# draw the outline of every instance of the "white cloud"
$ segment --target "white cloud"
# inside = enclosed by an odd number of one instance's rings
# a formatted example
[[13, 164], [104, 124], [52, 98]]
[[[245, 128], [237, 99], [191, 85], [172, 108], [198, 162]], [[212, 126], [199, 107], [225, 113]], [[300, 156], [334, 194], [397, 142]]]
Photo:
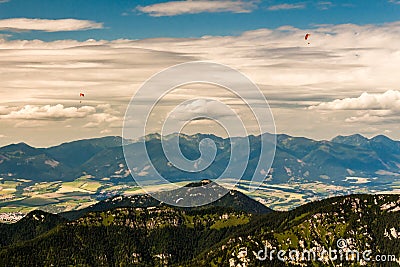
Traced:
[[336, 99], [336, 100], [329, 102], [324, 102], [317, 105], [311, 106], [310, 109], [335, 110], [365, 110], [376, 109], [387, 110], [400, 111], [400, 91], [389, 90], [383, 93], [371, 94], [366, 92], [362, 93], [359, 97], [353, 98]]
[[0, 106], [0, 115], [5, 115], [9, 114], [12, 110], [15, 110], [15, 108], [13, 108], [6, 106]]
[[334, 101], [321, 103], [317, 105], [311, 106], [308, 109], [327, 110], [357, 110], [357, 114], [355, 116], [351, 116], [345, 119], [345, 122], [352, 123], [375, 123], [394, 122], [399, 120], [398, 116], [400, 113], [400, 91], [389, 90], [383, 93], [371, 94], [365, 92], [356, 98], [335, 99]]
[[119, 113], [119, 112], [113, 108], [110, 104], [101, 104], [96, 106], [96, 110], [101, 111], [103, 112], [101, 113], [106, 113], [116, 115], [120, 114]]
[[345, 119], [345, 122], [351, 123], [362, 122], [369, 123], [373, 123], [382, 122], [383, 120], [383, 118], [379, 116], [375, 116], [368, 113], [365, 114], [361, 116], [353, 116]]
[[27, 120], [23, 120], [25, 121], [20, 121], [14, 124], [14, 127], [17, 128], [42, 128], [49, 125], [47, 121], [43, 121]]
[[321, 1], [317, 3], [317, 8], [321, 10], [327, 10], [334, 6], [334, 4], [332, 2], [328, 1]]
[[[121, 127], [122, 121], [123, 119], [118, 115], [120, 115], [118, 111], [113, 108], [110, 104], [101, 104], [96, 106], [96, 113], [92, 114], [86, 118], [90, 121], [83, 125], [84, 128], [115, 128], [116, 126]], [[101, 131], [101, 133], [108, 133], [112, 132], [109, 130], [110, 131], [103, 130], [105, 131]]]
[[399, 117], [399, 113], [398, 111], [388, 110], [368, 110], [364, 111], [358, 112], [356, 116], [352, 116], [345, 119], [345, 122], [352, 123], [377, 123], [375, 124], [393, 123], [398, 124], [400, 121]]
[[178, 106], [171, 116], [172, 119], [183, 121], [187, 121], [195, 117], [202, 116], [206, 113], [209, 118], [218, 119], [226, 116], [230, 116], [233, 114], [227, 111], [226, 106], [220, 102], [213, 100], [201, 99], [197, 99], [189, 103]]
[[7, 31], [15, 32], [22, 31], [41, 31], [50, 32], [69, 31], [73, 31], [95, 29], [99, 29], [103, 28], [103, 24], [87, 20], [69, 19], [41, 19], [19, 18], [11, 18], [9, 19], [4, 19], [0, 20], [0, 30]]
[[5, 3], [11, 1], [9, 0], [0, 0], [0, 4]]
[[112, 131], [109, 129], [105, 129], [99, 132], [102, 134], [110, 134]]
[[268, 10], [274, 11], [281, 10], [300, 9], [304, 9], [306, 6], [305, 4], [301, 3], [293, 4], [289, 4], [286, 3], [282, 4], [275, 5], [268, 7]]
[[95, 128], [101, 126], [109, 125], [109, 123], [118, 122], [122, 122], [122, 119], [116, 116], [106, 113], [95, 113], [97, 114], [93, 114], [88, 118], [90, 122], [89, 122], [82, 127], [89, 128]]
[[59, 103], [58, 105], [52, 106], [51, 105], [39, 106], [26, 105], [22, 108], [18, 110], [12, 110], [8, 113], [0, 116], [0, 118], [4, 119], [8, 119], [37, 120], [64, 120], [72, 118], [83, 118], [96, 111], [94, 107], [84, 106], [79, 108], [73, 107], [65, 107]]
[[157, 17], [164, 16], [172, 16], [186, 14], [194, 14], [206, 12], [214, 13], [217, 12], [247, 13], [256, 8], [255, 1], [231, 0], [214, 1], [206, 0], [199, 0], [193, 1], [187, 0], [189, 1], [173, 1], [145, 6], [137, 6], [136, 9], [141, 12], [149, 14], [151, 16]]
[[400, 4], [400, 1], [398, 0], [389, 0], [389, 3], [398, 4]]

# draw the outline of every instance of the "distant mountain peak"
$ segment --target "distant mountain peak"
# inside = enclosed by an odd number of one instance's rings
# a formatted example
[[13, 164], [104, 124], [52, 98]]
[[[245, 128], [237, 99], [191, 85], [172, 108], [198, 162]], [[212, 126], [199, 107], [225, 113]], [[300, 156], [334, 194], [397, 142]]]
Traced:
[[8, 152], [22, 152], [22, 154], [39, 154], [41, 153], [41, 149], [38, 149], [31, 146], [23, 142], [19, 142], [21, 143], [11, 144], [0, 148], [0, 153], [3, 152], [7, 153]]
[[147, 135], [143, 138], [147, 141], [153, 139], [160, 139], [161, 137], [162, 136], [158, 133], [152, 133]]
[[[202, 206], [189, 208], [175, 207], [166, 204], [158, 200], [149, 194], [141, 194], [125, 196], [121, 195], [117, 195], [99, 202], [93, 205], [83, 209], [61, 213], [60, 215], [70, 220], [78, 218], [89, 212], [105, 211], [123, 207], [124, 208], [143, 208], [167, 206], [178, 209], [200, 210], [210, 208], [220, 207], [248, 213], [259, 214], [264, 214], [272, 211], [272, 210], [259, 202], [240, 192], [235, 190], [229, 190], [229, 192], [217, 200], [209, 204]], [[212, 180], [204, 179], [199, 182], [191, 183], [187, 185], [187, 187], [206, 186], [212, 183]], [[177, 191], [163, 191], [156, 194], [169, 194]], [[223, 188], [221, 185], [215, 184], [218, 188]]]
[[209, 179], [204, 179], [199, 182], [193, 182], [186, 185], [184, 186], [187, 187], [197, 187], [207, 185], [212, 183], [213, 182]]
[[15, 148], [25, 149], [24, 148], [32, 149], [33, 147], [24, 142], [18, 142], [20, 143], [11, 144], [7, 146], [3, 147], [5, 148], [7, 147], [12, 148], [10, 147]]
[[395, 142], [395, 141], [388, 137], [384, 135], [378, 135], [372, 138], [371, 139], [371, 140], [376, 141], [391, 142]]
[[351, 135], [345, 136], [340, 135], [332, 139], [331, 141], [335, 143], [350, 145], [357, 146], [361, 146], [365, 147], [371, 145], [379, 143], [388, 146], [390, 146], [395, 144], [399, 142], [397, 142], [388, 137], [384, 135], [378, 135], [370, 139], [360, 134], [355, 134]]
[[369, 140], [368, 138], [362, 135], [357, 133], [358, 134], [344, 135], [339, 135], [332, 139], [332, 140], [336, 138], [349, 138], [354, 139]]
[[369, 140], [369, 139], [360, 134], [354, 134], [352, 135], [345, 136], [341, 135], [337, 136], [331, 140], [332, 142], [336, 143], [352, 145], [364, 145], [368, 144]]
[[56, 223], [65, 221], [65, 219], [59, 215], [50, 213], [40, 210], [34, 210], [28, 213], [28, 214], [19, 221], [19, 223], [23, 223], [23, 222], [27, 223], [32, 222], [42, 222], [40, 223], [47, 222], [56, 222]]

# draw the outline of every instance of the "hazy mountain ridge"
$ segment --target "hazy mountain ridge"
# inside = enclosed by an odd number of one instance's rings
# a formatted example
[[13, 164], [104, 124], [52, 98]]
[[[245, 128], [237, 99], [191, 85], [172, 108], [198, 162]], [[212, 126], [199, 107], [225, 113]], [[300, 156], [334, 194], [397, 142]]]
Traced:
[[[359, 177], [372, 178], [381, 177], [384, 183], [396, 175], [400, 175], [400, 142], [392, 140], [384, 136], [378, 136], [368, 139], [360, 135], [344, 136], [339, 136], [329, 141], [317, 141], [301, 137], [295, 137], [282, 134], [276, 136], [277, 144], [275, 158], [269, 178], [274, 183], [293, 181], [330, 179], [334, 183], [342, 183], [346, 177]], [[0, 149], [0, 175], [3, 179], [18, 178], [40, 181], [73, 180], [83, 175], [89, 175], [98, 180], [107, 177], [111, 179], [120, 179], [131, 178], [123, 156], [121, 137], [106, 137], [95, 139], [83, 140], [64, 144], [49, 148], [33, 148], [25, 144], [10, 145]], [[163, 153], [160, 141], [160, 135], [152, 135], [146, 136], [146, 142], [151, 160], [159, 172], [172, 181], [188, 180], [211, 179], [218, 177], [226, 167], [229, 159], [231, 146], [229, 139], [225, 139], [212, 135], [180, 135], [180, 146], [184, 155], [190, 159], [195, 159], [199, 157], [198, 144], [204, 138], [209, 138], [216, 142], [218, 150], [216, 159], [210, 167], [200, 173], [189, 173], [181, 171], [170, 165]], [[144, 171], [147, 167], [146, 155], [140, 155], [137, 148], [138, 142], [126, 143], [127, 150], [135, 151], [137, 159], [132, 171], [134, 175], [153, 177], [153, 173]], [[260, 136], [248, 136], [251, 147], [249, 165], [243, 178], [250, 179], [256, 165], [259, 153]], [[236, 154], [232, 160], [241, 161], [248, 160]], [[233, 138], [236, 143], [245, 142], [245, 138]], [[173, 135], [166, 138], [167, 142], [173, 139]]]
[[122, 143], [122, 137], [111, 137], [98, 138], [76, 141], [62, 144], [54, 147], [46, 148], [35, 148], [23, 143], [13, 144], [0, 148], [0, 177], [7, 179], [8, 177], [12, 178], [31, 179], [37, 181], [55, 181], [59, 180], [70, 181], [76, 179], [84, 173], [80, 168], [86, 162], [105, 149], [115, 147], [120, 147]]

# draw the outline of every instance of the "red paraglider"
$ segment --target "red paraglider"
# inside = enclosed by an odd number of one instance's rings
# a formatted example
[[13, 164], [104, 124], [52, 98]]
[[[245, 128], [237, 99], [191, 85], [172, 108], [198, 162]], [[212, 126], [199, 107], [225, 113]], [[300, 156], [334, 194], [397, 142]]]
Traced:
[[[304, 40], [308, 40], [311, 35], [312, 34], [307, 33], [304, 38], [306, 39]], [[310, 42], [307, 43], [310, 44]]]
[[[81, 94], [78, 96], [83, 97], [86, 95], [84, 93], [79, 93]], [[82, 103], [82, 101], [79, 102]]]

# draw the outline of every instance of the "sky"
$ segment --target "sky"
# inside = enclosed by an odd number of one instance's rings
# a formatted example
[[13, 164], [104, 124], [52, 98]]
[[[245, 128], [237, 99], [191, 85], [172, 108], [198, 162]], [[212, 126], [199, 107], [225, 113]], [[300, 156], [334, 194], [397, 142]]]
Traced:
[[[355, 1], [247, 1], [243, 0], [205, 1], [137, 1], [87, 0], [83, 1], [63, 0], [56, 1], [38, 0], [0, 0], [0, 145], [22, 142], [41, 147], [55, 145], [66, 141], [110, 135], [120, 135], [126, 109], [132, 96], [149, 77], [173, 65], [198, 60], [220, 63], [238, 70], [255, 82], [269, 102], [276, 123], [276, 132], [316, 139], [330, 139], [335, 136], [359, 133], [369, 137], [384, 134], [396, 140], [400, 140], [400, 86], [398, 77], [400, 61], [400, 0]], [[250, 133], [256, 132], [255, 122], [245, 103], [227, 90], [209, 85], [192, 84], [177, 88], [159, 102], [159, 106], [154, 110], [147, 132], [157, 132], [164, 119], [179, 105], [178, 111], [187, 117], [206, 111], [216, 118], [227, 116], [211, 101], [200, 100], [185, 103], [193, 98], [206, 98], [223, 102], [242, 116]], [[185, 129], [188, 133], [213, 132], [224, 135], [223, 128], [206, 120], [195, 120]], [[139, 138], [143, 125], [139, 124], [135, 133]], [[306, 33], [311, 33], [309, 40], [303, 40]], [[261, 99], [251, 99], [256, 103]]]

